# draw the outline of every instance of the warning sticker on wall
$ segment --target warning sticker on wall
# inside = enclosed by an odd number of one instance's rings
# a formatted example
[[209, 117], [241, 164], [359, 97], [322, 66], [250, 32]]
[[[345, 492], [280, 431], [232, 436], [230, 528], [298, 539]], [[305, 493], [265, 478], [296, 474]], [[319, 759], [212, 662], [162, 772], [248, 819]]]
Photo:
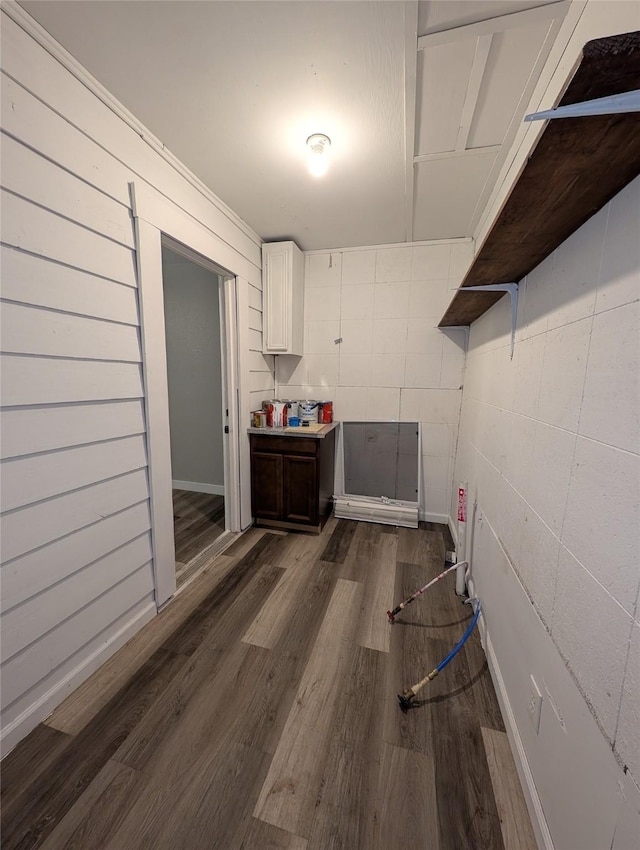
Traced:
[[460, 487], [458, 491], [458, 522], [466, 522], [466, 491], [464, 487]]

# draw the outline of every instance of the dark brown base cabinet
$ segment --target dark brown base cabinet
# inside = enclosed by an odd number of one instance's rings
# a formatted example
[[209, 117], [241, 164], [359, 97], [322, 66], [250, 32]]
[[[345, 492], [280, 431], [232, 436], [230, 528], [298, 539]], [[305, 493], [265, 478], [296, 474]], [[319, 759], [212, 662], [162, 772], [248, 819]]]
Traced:
[[324, 522], [331, 512], [334, 481], [335, 429], [322, 438], [250, 434], [252, 511], [257, 525], [313, 531], [320, 531]]

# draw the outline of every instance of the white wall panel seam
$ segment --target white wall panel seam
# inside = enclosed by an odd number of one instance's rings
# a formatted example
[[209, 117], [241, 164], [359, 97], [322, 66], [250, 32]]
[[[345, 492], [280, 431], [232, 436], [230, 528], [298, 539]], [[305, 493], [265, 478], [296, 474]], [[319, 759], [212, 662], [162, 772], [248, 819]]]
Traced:
[[[78, 527], [61, 536], [52, 538], [41, 544], [33, 548], [25, 550], [19, 554], [3, 560], [0, 566], [0, 574], [14, 562], [28, 555], [30, 556], [55, 544], [66, 539], [70, 538], [78, 532], [86, 530], [98, 525], [106, 519], [112, 519], [124, 514], [132, 509], [149, 503], [149, 498], [144, 498], [123, 507], [116, 511], [102, 515], [95, 521]], [[2, 514], [3, 518], [9, 515], [17, 513], [19, 511], [28, 511], [33, 505], [28, 505]], [[150, 529], [150, 522], [146, 527], [133, 537], [139, 536]], [[124, 543], [114, 547], [114, 552], [120, 545], [124, 545]], [[84, 566], [87, 566], [94, 561], [88, 563]], [[95, 486], [92, 484], [86, 487]], [[78, 488], [81, 490], [86, 488]], [[122, 475], [127, 475], [127, 472]], [[125, 543], [130, 541], [124, 541]]]
[[[25, 308], [75, 317], [97, 321], [109, 324], [128, 327], [139, 328], [139, 321], [127, 321], [98, 316], [86, 313], [73, 311], [69, 309], [58, 308], [52, 306], [26, 301], [4, 295], [0, 299], [0, 303], [14, 304]], [[113, 285], [120, 285], [116, 281]]]
[[44, 262], [50, 263], [58, 267], [69, 269], [74, 272], [93, 277], [102, 282], [124, 287], [131, 291], [137, 291], [137, 282], [134, 277], [133, 282], [128, 282], [109, 277], [73, 264], [62, 261], [54, 257], [50, 257], [43, 254], [28, 250], [22, 247], [0, 239], [0, 247]]
[[[131, 208], [128, 198], [128, 194], [125, 190], [120, 198], [111, 194], [99, 185], [93, 183], [84, 176], [45, 152], [39, 149], [16, 133], [1, 126], [0, 136], [4, 136], [14, 141], [38, 157], [55, 166], [62, 171], [121, 207], [131, 213]], [[22, 89], [18, 80], [13, 80], [4, 70], [0, 69], [0, 75], [5, 76]], [[29, 90], [23, 89], [30, 97], [36, 97]], [[45, 103], [39, 101], [43, 107], [48, 108]], [[14, 190], [16, 194], [21, 194], [18, 190]], [[58, 117], [58, 113], [51, 112]], [[133, 247], [133, 236], [132, 243], [129, 247]]]
[[90, 233], [100, 237], [113, 244], [126, 249], [130, 251], [134, 250], [133, 244], [116, 238], [95, 227], [90, 226], [85, 220], [74, 218], [57, 210], [51, 208], [27, 195], [22, 194], [9, 188], [3, 184], [1, 185], [2, 191], [6, 194], [24, 201], [30, 205], [72, 224]]

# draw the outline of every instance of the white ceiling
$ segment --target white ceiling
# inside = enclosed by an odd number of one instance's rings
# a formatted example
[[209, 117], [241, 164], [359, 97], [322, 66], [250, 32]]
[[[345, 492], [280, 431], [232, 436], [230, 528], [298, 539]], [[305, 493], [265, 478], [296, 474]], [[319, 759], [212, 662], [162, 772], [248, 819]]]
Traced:
[[[20, 4], [206, 184], [266, 240], [293, 238], [304, 250], [471, 236], [567, 6], [566, 0], [423, 0], [419, 2], [347, 0], [283, 0], [24, 0]], [[320, 131], [332, 138], [330, 172], [321, 179], [311, 177], [306, 170], [305, 138]]]

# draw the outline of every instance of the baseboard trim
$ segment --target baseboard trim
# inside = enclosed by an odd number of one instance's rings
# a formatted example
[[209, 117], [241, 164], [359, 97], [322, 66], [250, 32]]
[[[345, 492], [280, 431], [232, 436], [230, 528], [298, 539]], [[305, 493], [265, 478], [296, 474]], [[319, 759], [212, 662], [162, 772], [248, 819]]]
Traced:
[[[491, 640], [483, 610], [478, 621], [478, 626], [491, 677], [505, 724], [507, 735], [537, 842], [540, 850], [555, 850], [553, 841], [536, 787], [507, 693], [505, 684]], [[476, 591], [472, 577], [468, 583], [469, 595], [474, 596]]]
[[3, 758], [31, 731], [53, 711], [71, 692], [81, 684], [112, 655], [157, 614], [156, 601], [151, 600], [102, 645], [85, 659], [2, 730], [0, 737], [0, 746]]
[[178, 480], [172, 480], [172, 489], [176, 489], [215, 495], [225, 495], [225, 489], [224, 485], [208, 484], [204, 483]]
[[446, 514], [432, 513], [425, 511], [419, 511], [419, 517], [420, 521], [431, 522], [442, 524], [447, 524], [448, 518]]

